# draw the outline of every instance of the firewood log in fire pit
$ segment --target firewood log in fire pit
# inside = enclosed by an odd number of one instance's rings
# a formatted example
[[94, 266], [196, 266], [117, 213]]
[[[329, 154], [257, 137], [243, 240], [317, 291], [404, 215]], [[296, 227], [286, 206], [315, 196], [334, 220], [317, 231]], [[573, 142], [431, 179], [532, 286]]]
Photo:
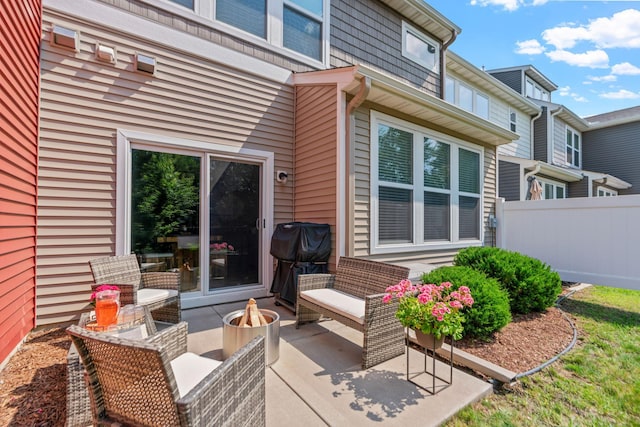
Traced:
[[240, 327], [247, 327], [264, 326], [268, 324], [268, 323], [260, 311], [257, 306], [256, 299], [250, 298], [247, 304], [243, 315], [238, 325]]

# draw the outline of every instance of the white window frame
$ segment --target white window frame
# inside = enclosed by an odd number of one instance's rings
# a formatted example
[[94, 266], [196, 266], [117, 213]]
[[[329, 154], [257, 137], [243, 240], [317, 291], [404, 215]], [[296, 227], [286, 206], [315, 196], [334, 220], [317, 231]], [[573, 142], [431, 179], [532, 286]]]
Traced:
[[[472, 86], [453, 77], [447, 75], [446, 80], [447, 85], [453, 84], [453, 95], [449, 94], [449, 90], [445, 92], [445, 100], [465, 110], [473, 113], [486, 120], [489, 120], [491, 105], [491, 97], [484, 93], [479, 91]], [[472, 92], [472, 109], [469, 110], [461, 106], [460, 99], [460, 87], [464, 87], [468, 89]], [[478, 104], [477, 97], [482, 97], [488, 100], [487, 109], [487, 115], [485, 116], [478, 114]], [[452, 98], [454, 102], [450, 102]]]
[[[378, 254], [412, 252], [423, 250], [452, 249], [457, 248], [482, 245], [484, 240], [484, 224], [483, 220], [484, 210], [484, 148], [439, 132], [372, 110], [370, 114], [371, 129], [370, 134], [370, 149], [370, 211], [371, 219], [370, 234], [371, 244], [369, 249], [371, 254]], [[385, 125], [413, 134], [413, 185], [397, 184], [403, 187], [410, 187], [413, 193], [413, 234], [411, 243], [379, 244], [378, 221], [378, 194], [380, 185], [388, 186], [388, 183], [379, 181], [378, 148], [378, 125]], [[424, 138], [426, 137], [434, 139], [451, 147], [450, 156], [450, 189], [446, 190], [450, 197], [450, 240], [444, 241], [424, 242], [424, 192], [427, 188], [424, 184], [423, 174]], [[458, 160], [458, 151], [459, 147], [479, 154], [479, 180], [480, 186], [478, 195], [459, 191]], [[474, 197], [479, 197], [479, 239], [459, 239], [459, 196]], [[437, 192], [444, 192], [439, 189], [433, 189]]]
[[[606, 187], [601, 186], [597, 186], [596, 191], [596, 197], [603, 197], [618, 196], [618, 192], [615, 190], [610, 189]], [[599, 194], [602, 193], [604, 194]]]
[[509, 108], [509, 114], [508, 118], [509, 124], [509, 128], [512, 132], [517, 133], [517, 112], [514, 108]]
[[[550, 101], [550, 93], [540, 85], [528, 77], [526, 77], [525, 82], [525, 96], [535, 99], [546, 101]], [[529, 84], [531, 87], [531, 93], [528, 89]], [[537, 91], [540, 95], [535, 95]]]
[[[402, 56], [424, 67], [433, 73], [440, 74], [440, 54], [441, 44], [406, 22], [402, 21]], [[434, 46], [435, 50], [433, 54], [434, 58], [433, 65], [426, 62], [407, 51], [406, 40], [407, 34], [410, 34], [427, 44]]]
[[[267, 39], [262, 38], [215, 19], [215, 0], [195, 0], [194, 11], [169, 0], [140, 0], [144, 2], [150, 4], [177, 15], [199, 23], [203, 25], [250, 42], [258, 46], [278, 53], [316, 68], [324, 69], [329, 67], [330, 27], [330, 0], [323, 0], [322, 24], [321, 46], [322, 50], [320, 61], [283, 46], [284, 34], [284, 26], [283, 22], [284, 6], [287, 0], [267, 0], [267, 6], [266, 10], [267, 16]], [[297, 11], [302, 10], [298, 7], [293, 6]], [[306, 12], [309, 16], [315, 15]]]
[[[269, 231], [273, 230], [274, 204], [274, 153], [260, 150], [241, 148], [216, 142], [207, 142], [171, 137], [143, 132], [123, 129], [117, 129], [116, 205], [116, 234], [115, 255], [131, 254], [131, 190], [132, 186], [131, 177], [132, 149], [139, 149], [188, 155], [201, 158], [201, 190], [200, 199], [203, 203], [200, 210], [201, 236], [209, 236], [209, 168], [205, 167], [212, 155], [232, 161], [245, 161], [262, 166], [260, 180], [264, 183], [261, 196], [262, 215], [264, 219], [264, 226], [260, 231], [261, 250], [260, 269], [261, 284], [254, 286], [247, 286], [237, 290], [214, 292], [208, 291], [203, 285], [200, 293], [182, 294], [183, 308], [241, 300], [257, 295], [266, 296], [271, 282], [273, 271], [268, 245], [271, 237]], [[201, 277], [208, 277], [208, 261], [202, 264]], [[203, 237], [200, 242], [200, 247], [206, 247], [207, 238]], [[194, 300], [200, 301], [195, 304], [188, 302]]]
[[[582, 154], [582, 139], [581, 134], [571, 127], [567, 125], [566, 128], [564, 138], [565, 136], [565, 151], [564, 153], [566, 165], [577, 168], [581, 168], [582, 160], [581, 156]], [[572, 136], [572, 144], [575, 139], [576, 134], [578, 137], [578, 143], [580, 147], [577, 149], [573, 146], [568, 146], [566, 138], [568, 132], [571, 132]], [[572, 149], [572, 161], [570, 162], [566, 161], [566, 153], [567, 149]], [[578, 164], [574, 164], [573, 160], [575, 157], [575, 152], [579, 153], [578, 154]]]
[[[548, 199], [559, 199], [557, 196], [557, 188], [563, 188], [563, 199], [567, 199], [567, 187], [566, 183], [561, 182], [552, 180], [545, 178], [536, 177], [540, 183], [542, 188], [542, 192], [541, 196], [543, 200]], [[547, 198], [546, 185], [552, 186], [553, 190], [553, 197]]]

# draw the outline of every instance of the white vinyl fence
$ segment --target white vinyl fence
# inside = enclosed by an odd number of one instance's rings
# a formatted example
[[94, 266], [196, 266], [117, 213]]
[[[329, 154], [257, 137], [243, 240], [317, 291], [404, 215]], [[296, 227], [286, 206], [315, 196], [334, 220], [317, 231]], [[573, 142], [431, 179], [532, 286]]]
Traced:
[[515, 251], [537, 258], [550, 265], [565, 281], [587, 283], [640, 290], [640, 194], [627, 196], [505, 202], [503, 198], [498, 200], [496, 211], [497, 223], [496, 246]]

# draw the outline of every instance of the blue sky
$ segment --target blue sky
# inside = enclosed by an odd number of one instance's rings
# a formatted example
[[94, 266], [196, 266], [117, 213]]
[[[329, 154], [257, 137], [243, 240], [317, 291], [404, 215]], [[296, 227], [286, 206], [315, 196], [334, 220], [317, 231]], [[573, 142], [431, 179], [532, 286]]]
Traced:
[[492, 69], [531, 64], [559, 87], [551, 94], [552, 101], [564, 105], [582, 117], [640, 105], [640, 0], [614, 1], [535, 0], [428, 0], [429, 4], [463, 30], [450, 49], [476, 66]]

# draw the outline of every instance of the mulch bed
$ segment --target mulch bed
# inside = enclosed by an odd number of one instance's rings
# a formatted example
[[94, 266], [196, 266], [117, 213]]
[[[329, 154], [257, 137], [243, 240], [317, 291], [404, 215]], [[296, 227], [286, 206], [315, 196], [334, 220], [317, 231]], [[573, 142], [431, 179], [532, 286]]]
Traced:
[[[69, 338], [61, 327], [31, 332], [25, 342], [0, 373], [0, 426], [27, 426], [50, 427], [64, 426], [66, 415], [66, 358], [70, 344]], [[536, 367], [553, 357], [566, 348], [573, 336], [573, 330], [558, 308], [550, 308], [546, 312], [515, 316], [512, 322], [487, 342], [469, 339], [465, 339], [455, 342], [456, 347], [517, 373], [524, 372]]]

